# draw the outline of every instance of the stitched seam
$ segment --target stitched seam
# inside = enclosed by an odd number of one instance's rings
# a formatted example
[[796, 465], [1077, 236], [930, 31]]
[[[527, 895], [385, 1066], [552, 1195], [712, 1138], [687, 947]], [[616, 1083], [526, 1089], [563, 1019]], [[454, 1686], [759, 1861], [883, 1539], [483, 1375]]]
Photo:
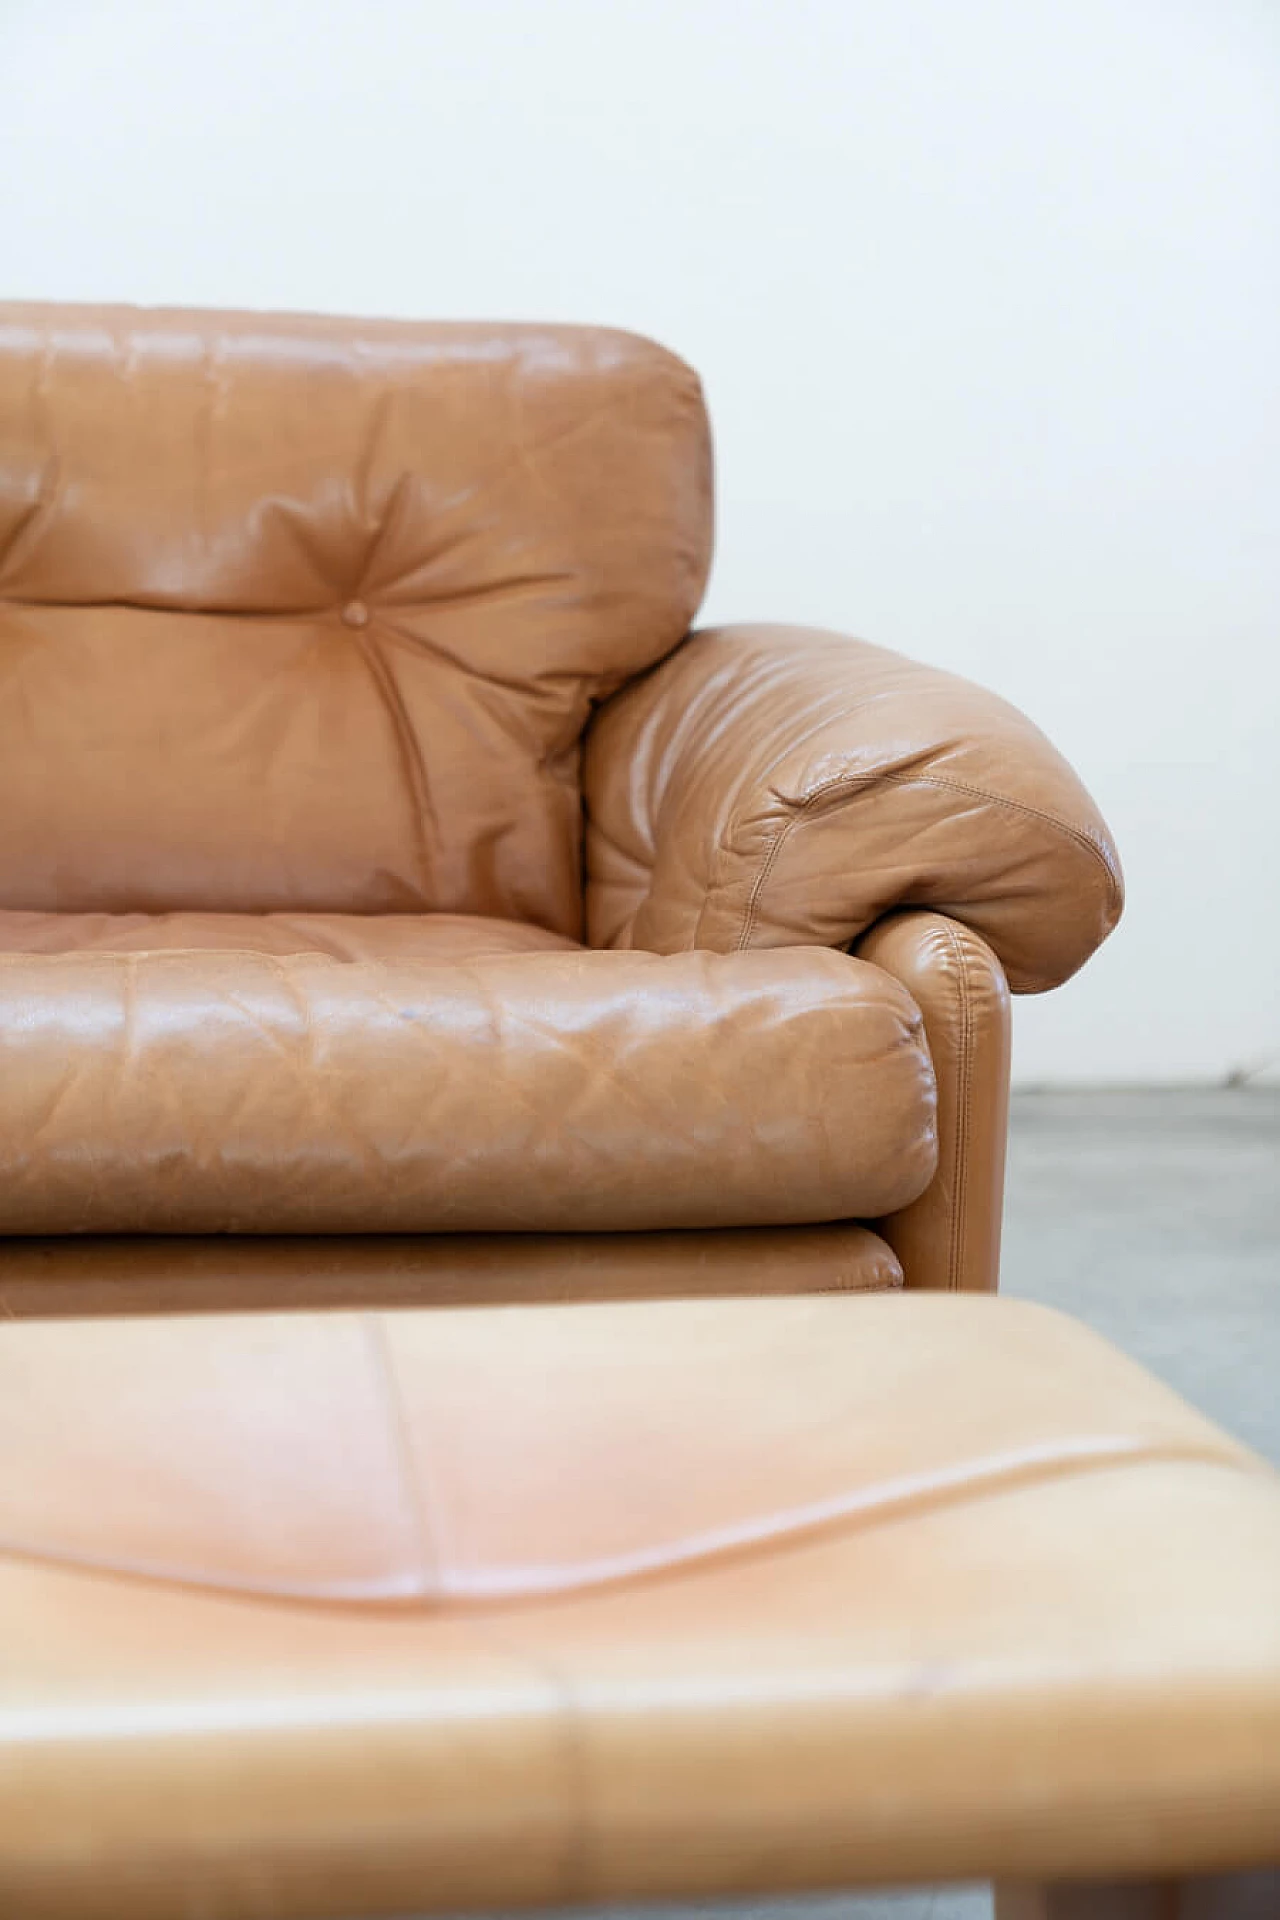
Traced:
[[759, 901], [773, 867], [791, 830], [797, 823], [810, 803], [806, 801], [803, 808], [789, 817], [775, 834], [753, 886], [744, 915], [744, 921], [736, 944], [737, 950], [742, 951], [748, 947], [758, 916]]
[[1118, 875], [1109, 856], [1099, 838], [1090, 829], [1076, 826], [1044, 810], [1015, 799], [997, 794], [973, 784], [940, 775], [888, 775], [880, 776], [884, 783], [902, 786], [916, 784], [927, 785], [981, 799], [988, 804], [1015, 811], [1049, 826], [1072, 840], [1092, 855], [1102, 867], [1107, 877], [1113, 901], [1118, 898], [1119, 882]]
[[838, 775], [819, 785], [796, 807], [774, 836], [753, 885], [744, 914], [743, 925], [736, 944], [738, 950], [746, 949], [756, 926], [762, 893], [789, 833], [816, 803], [840, 791], [851, 793], [869, 785], [922, 786], [962, 794], [1041, 822], [1062, 834], [1093, 856], [1106, 874], [1110, 906], [1114, 909], [1119, 906], [1119, 880], [1111, 860], [1097, 838], [1087, 829], [1076, 827], [1045, 811], [972, 784], [937, 775], [871, 772], [857, 775]]
[[944, 920], [945, 935], [958, 967], [958, 993], [960, 1013], [960, 1058], [957, 1095], [955, 1148], [953, 1158], [953, 1204], [949, 1235], [947, 1291], [959, 1291], [963, 1234], [967, 1211], [970, 1115], [973, 1055], [973, 1012], [966, 952], [954, 925]]

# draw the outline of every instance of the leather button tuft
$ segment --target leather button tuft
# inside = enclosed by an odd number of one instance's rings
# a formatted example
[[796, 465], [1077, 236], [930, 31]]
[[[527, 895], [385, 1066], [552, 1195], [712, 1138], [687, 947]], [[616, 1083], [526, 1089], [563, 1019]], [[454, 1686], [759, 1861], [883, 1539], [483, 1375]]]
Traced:
[[368, 624], [369, 618], [369, 611], [364, 602], [356, 599], [346, 604], [342, 610], [341, 618], [344, 623], [353, 628], [362, 628]]

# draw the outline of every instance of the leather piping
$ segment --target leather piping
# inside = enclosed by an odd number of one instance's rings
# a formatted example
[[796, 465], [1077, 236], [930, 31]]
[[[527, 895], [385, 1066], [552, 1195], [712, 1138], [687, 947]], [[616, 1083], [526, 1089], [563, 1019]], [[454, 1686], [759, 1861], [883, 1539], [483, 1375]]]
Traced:
[[953, 1191], [948, 1250], [947, 1291], [960, 1291], [963, 1262], [963, 1244], [967, 1219], [968, 1184], [970, 1163], [971, 1094], [974, 1053], [974, 1032], [972, 994], [965, 950], [953, 923], [944, 921], [944, 934], [956, 964], [957, 995], [960, 1017], [957, 1106], [953, 1160]]

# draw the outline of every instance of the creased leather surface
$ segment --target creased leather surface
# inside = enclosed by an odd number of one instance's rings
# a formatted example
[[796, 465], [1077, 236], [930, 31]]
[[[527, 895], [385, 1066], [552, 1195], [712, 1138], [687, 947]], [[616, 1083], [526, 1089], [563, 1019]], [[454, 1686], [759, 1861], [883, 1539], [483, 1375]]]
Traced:
[[[832, 1341], [829, 1302], [685, 1302], [674, 1321], [652, 1306], [446, 1310], [436, 1313], [234, 1316], [31, 1324], [0, 1339], [0, 1463], [12, 1463], [0, 1491], [0, 1552], [45, 1555], [185, 1582], [339, 1601], [416, 1600], [433, 1603], [511, 1600], [633, 1578], [723, 1555], [771, 1550], [792, 1536], [876, 1521], [1050, 1475], [1158, 1454], [1241, 1463], [1244, 1452], [1084, 1329], [1029, 1308], [995, 1319], [931, 1314], [903, 1357], [890, 1362], [874, 1335], [895, 1321], [880, 1302], [867, 1340]], [[998, 1358], [1009, 1379], [996, 1397], [973, 1394], [973, 1372]]]
[[934, 1078], [919, 1014], [904, 989], [878, 969], [830, 951], [655, 957], [576, 952], [508, 955], [461, 963], [334, 961], [323, 955], [196, 952], [0, 954], [0, 1232], [309, 1232], [612, 1229], [768, 1224], [878, 1216], [924, 1189], [935, 1167]]
[[[45, 1920], [164, 1920], [195, 1909], [218, 1920], [296, 1920], [921, 1881], [1189, 1871], [1266, 1862], [1280, 1814], [1280, 1486], [1277, 1477], [1099, 1340], [1042, 1308], [990, 1299], [911, 1295], [844, 1301], [755, 1301], [383, 1316], [383, 1382], [398, 1404], [396, 1470], [421, 1503], [412, 1529], [375, 1481], [383, 1460], [370, 1371], [334, 1369], [365, 1317], [0, 1329], [0, 1493], [9, 1526], [44, 1527], [47, 1551], [184, 1545], [210, 1571], [401, 1568], [435, 1569], [436, 1589], [386, 1603], [257, 1598], [16, 1554], [0, 1555], [0, 1906]], [[590, 1576], [555, 1593], [439, 1593], [446, 1570]], [[601, 1582], [593, 1569], [657, 1545], [664, 1564]], [[847, 1508], [810, 1524], [809, 1504], [836, 1491]]]
[[859, 944], [858, 954], [900, 980], [921, 1010], [938, 1086], [938, 1168], [927, 1190], [903, 1210], [878, 1225], [900, 1257], [909, 1287], [993, 1291], [998, 1283], [1008, 1117], [1011, 1036], [1009, 994], [1001, 968], [988, 947], [971, 929], [939, 915], [907, 912], [885, 916]]
[[701, 594], [711, 541], [708, 433], [696, 376], [657, 345], [611, 330], [10, 304], [0, 309], [0, 907], [81, 911], [469, 911], [530, 920], [576, 937], [581, 931], [579, 740], [592, 701], [679, 641]]
[[900, 906], [931, 908], [973, 928], [994, 950], [1016, 992], [1056, 986], [1081, 966], [1116, 923], [1123, 901], [1119, 863], [1107, 829], [1075, 774], [1034, 725], [1004, 701], [965, 681], [837, 633], [782, 626], [738, 626], [695, 633], [655, 672], [615, 695], [592, 721], [584, 764], [588, 830], [588, 926], [591, 945], [658, 950], [852, 943], [885, 912]]

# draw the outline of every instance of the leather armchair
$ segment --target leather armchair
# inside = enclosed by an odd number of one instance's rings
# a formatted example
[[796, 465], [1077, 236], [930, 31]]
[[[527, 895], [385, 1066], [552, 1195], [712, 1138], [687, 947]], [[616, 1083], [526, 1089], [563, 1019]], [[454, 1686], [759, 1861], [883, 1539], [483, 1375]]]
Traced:
[[842, 1287], [995, 1285], [1008, 1080], [1008, 992], [1052, 988], [1082, 964], [1120, 915], [1121, 873], [1106, 828], [1071, 770], [1027, 719], [982, 689], [850, 638], [777, 626], [688, 631], [709, 565], [711, 494], [708, 428], [695, 375], [651, 342], [602, 330], [12, 306], [0, 309], [0, 1306], [10, 1312]]

